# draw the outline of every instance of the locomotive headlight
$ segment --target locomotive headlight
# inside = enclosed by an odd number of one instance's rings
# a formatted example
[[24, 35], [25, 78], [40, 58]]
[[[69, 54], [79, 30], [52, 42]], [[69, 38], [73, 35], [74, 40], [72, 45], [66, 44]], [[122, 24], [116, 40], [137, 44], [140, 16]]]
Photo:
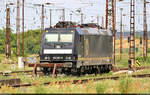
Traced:
[[53, 57], [53, 59], [56, 59], [56, 57]]
[[70, 57], [66, 57], [66, 59], [70, 60], [72, 58]]
[[68, 59], [71, 59], [71, 57], [68, 57]]
[[48, 57], [45, 57], [45, 59], [48, 59]]

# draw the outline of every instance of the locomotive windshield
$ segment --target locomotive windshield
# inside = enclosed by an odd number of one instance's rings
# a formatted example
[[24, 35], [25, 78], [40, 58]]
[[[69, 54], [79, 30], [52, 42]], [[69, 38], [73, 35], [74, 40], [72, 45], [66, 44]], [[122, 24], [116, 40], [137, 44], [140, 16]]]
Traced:
[[46, 43], [55, 42], [67, 42], [72, 43], [73, 38], [73, 34], [61, 34], [55, 33], [57, 34], [52, 33], [54, 34], [49, 33], [45, 35], [45, 39]]
[[46, 34], [45, 37], [46, 42], [58, 42], [58, 34]]
[[60, 34], [60, 42], [72, 42], [72, 34]]

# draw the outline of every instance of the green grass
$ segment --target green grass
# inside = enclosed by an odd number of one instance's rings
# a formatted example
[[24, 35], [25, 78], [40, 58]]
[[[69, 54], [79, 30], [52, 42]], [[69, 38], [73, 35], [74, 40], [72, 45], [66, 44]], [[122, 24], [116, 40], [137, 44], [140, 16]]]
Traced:
[[104, 93], [105, 89], [106, 89], [108, 84], [105, 84], [104, 86], [104, 84], [100, 82], [101, 83], [97, 83], [95, 86], [96, 92], [99, 94]]
[[39, 94], [46, 93], [96, 93], [100, 94], [113, 93], [128, 94], [137, 93], [146, 94], [150, 93], [150, 89], [149, 84], [150, 86], [150, 80], [149, 78], [137, 79], [129, 77], [127, 77], [123, 79], [121, 78], [118, 80], [107, 80], [95, 82], [91, 81], [87, 82], [89, 83], [81, 84], [74, 84], [68, 83], [59, 85], [55, 84], [50, 84], [45, 86], [43, 85], [36, 84], [36, 85], [31, 87], [25, 88], [24, 87], [20, 88], [13, 89], [6, 86], [5, 86], [0, 89], [0, 93], [33, 93]]
[[87, 75], [79, 77], [75, 76], [67, 76], [59, 77], [52, 79], [52, 77], [51, 76], [47, 76], [33, 77], [25, 75], [22, 75], [20, 74], [12, 78], [21, 78], [22, 82], [27, 83], [34, 83], [32, 82], [39, 83], [49, 82], [64, 81], [79, 80], [84, 79], [88, 79], [86, 78], [91, 79], [103, 77], [112, 76], [115, 76], [109, 73], [107, 74], [99, 75], [101, 74], [99, 74], [95, 76], [94, 74], [92, 75]]
[[0, 72], [9, 71], [18, 71], [22, 70], [20, 71], [25, 70], [32, 70], [34, 69], [30, 67], [29, 68], [26, 64], [25, 69], [23, 67], [22, 69], [18, 68], [18, 64], [4, 64], [0, 63]]
[[[19, 69], [18, 66], [17, 62], [18, 63], [17, 59], [18, 60], [16, 56], [12, 56], [11, 59], [7, 59], [5, 55], [4, 54], [0, 54], [0, 72], [3, 71], [9, 71], [7, 70], [12, 71], [24, 70], [24, 67], [23, 69]], [[31, 70], [34, 69], [27, 66], [25, 66], [25, 70]], [[14, 69], [14, 67], [15, 67], [15, 68]]]
[[132, 79], [128, 77], [124, 78], [121, 78], [119, 82], [119, 91], [123, 94], [127, 93], [131, 90], [133, 89], [131, 88], [133, 84], [132, 83]]
[[[118, 80], [106, 80], [95, 82], [92, 81], [92, 80], [87, 83], [83, 84], [74, 84], [68, 83], [60, 85], [55, 84], [54, 85], [54, 81], [65, 80], [70, 80], [70, 81], [74, 79], [94, 78], [94, 77], [94, 75], [88, 75], [80, 77], [76, 77], [68, 76], [60, 77], [53, 79], [49, 76], [37, 77], [28, 77], [25, 75], [17, 75], [16, 77], [12, 76], [15, 78], [19, 78], [20, 77], [23, 83], [33, 83], [36, 85], [31, 87], [25, 88], [21, 88], [13, 89], [6, 86], [5, 86], [0, 89], [0, 93], [35, 93], [39, 94], [46, 93], [125, 93], [123, 94], [130, 93], [150, 93], [150, 86], [149, 88], [150, 82], [149, 84], [150, 79], [149, 78], [137, 79], [132, 78], [127, 76], [126, 78], [121, 78]], [[53, 83], [46, 86], [42, 85], [39, 84], [45, 82], [50, 82], [48, 81], [52, 81]], [[96, 77], [112, 76], [114, 75], [109, 74], [105, 74], [103, 75], [99, 75], [95, 76]], [[135, 72], [134, 74], [136, 74]], [[148, 73], [148, 70], [147, 71]]]

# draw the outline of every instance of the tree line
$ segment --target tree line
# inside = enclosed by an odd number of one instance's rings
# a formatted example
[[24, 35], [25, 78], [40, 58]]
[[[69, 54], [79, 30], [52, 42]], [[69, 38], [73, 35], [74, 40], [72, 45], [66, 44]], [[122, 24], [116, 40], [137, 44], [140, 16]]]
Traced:
[[[40, 50], [41, 36], [40, 29], [35, 29], [37, 30], [29, 30], [25, 32], [24, 33], [24, 51], [25, 55], [32, 54], [38, 54]], [[0, 29], [0, 54], [4, 54], [5, 53], [6, 41], [6, 29]], [[16, 53], [16, 33], [12, 33], [11, 31], [11, 47], [12, 55], [15, 55]], [[20, 38], [19, 36], [20, 40], [20, 50], [21, 54], [19, 55], [22, 55], [22, 33], [19, 34]]]

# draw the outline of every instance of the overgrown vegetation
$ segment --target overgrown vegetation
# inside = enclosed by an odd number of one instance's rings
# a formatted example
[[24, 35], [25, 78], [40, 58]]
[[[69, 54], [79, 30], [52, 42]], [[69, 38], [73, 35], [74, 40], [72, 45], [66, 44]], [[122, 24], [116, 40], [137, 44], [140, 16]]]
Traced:
[[105, 80], [96, 82], [90, 81], [88, 83], [80, 84], [76, 83], [78, 84], [67, 83], [63, 83], [59, 85], [58, 84], [50, 83], [50, 84], [45, 86], [43, 85], [35, 84], [35, 86], [24, 88], [26, 87], [18, 88], [14, 88], [6, 86], [2, 86], [0, 90], [0, 93], [33, 93], [41, 94], [44, 93], [93, 93], [104, 94], [108, 93], [127, 94], [139, 93], [144, 94], [148, 94], [150, 91], [150, 86], [149, 88], [150, 82], [149, 84], [150, 79], [148, 78], [141, 79], [137, 78], [137, 79], [129, 77], [125, 77], [127, 78], [116, 80]]

